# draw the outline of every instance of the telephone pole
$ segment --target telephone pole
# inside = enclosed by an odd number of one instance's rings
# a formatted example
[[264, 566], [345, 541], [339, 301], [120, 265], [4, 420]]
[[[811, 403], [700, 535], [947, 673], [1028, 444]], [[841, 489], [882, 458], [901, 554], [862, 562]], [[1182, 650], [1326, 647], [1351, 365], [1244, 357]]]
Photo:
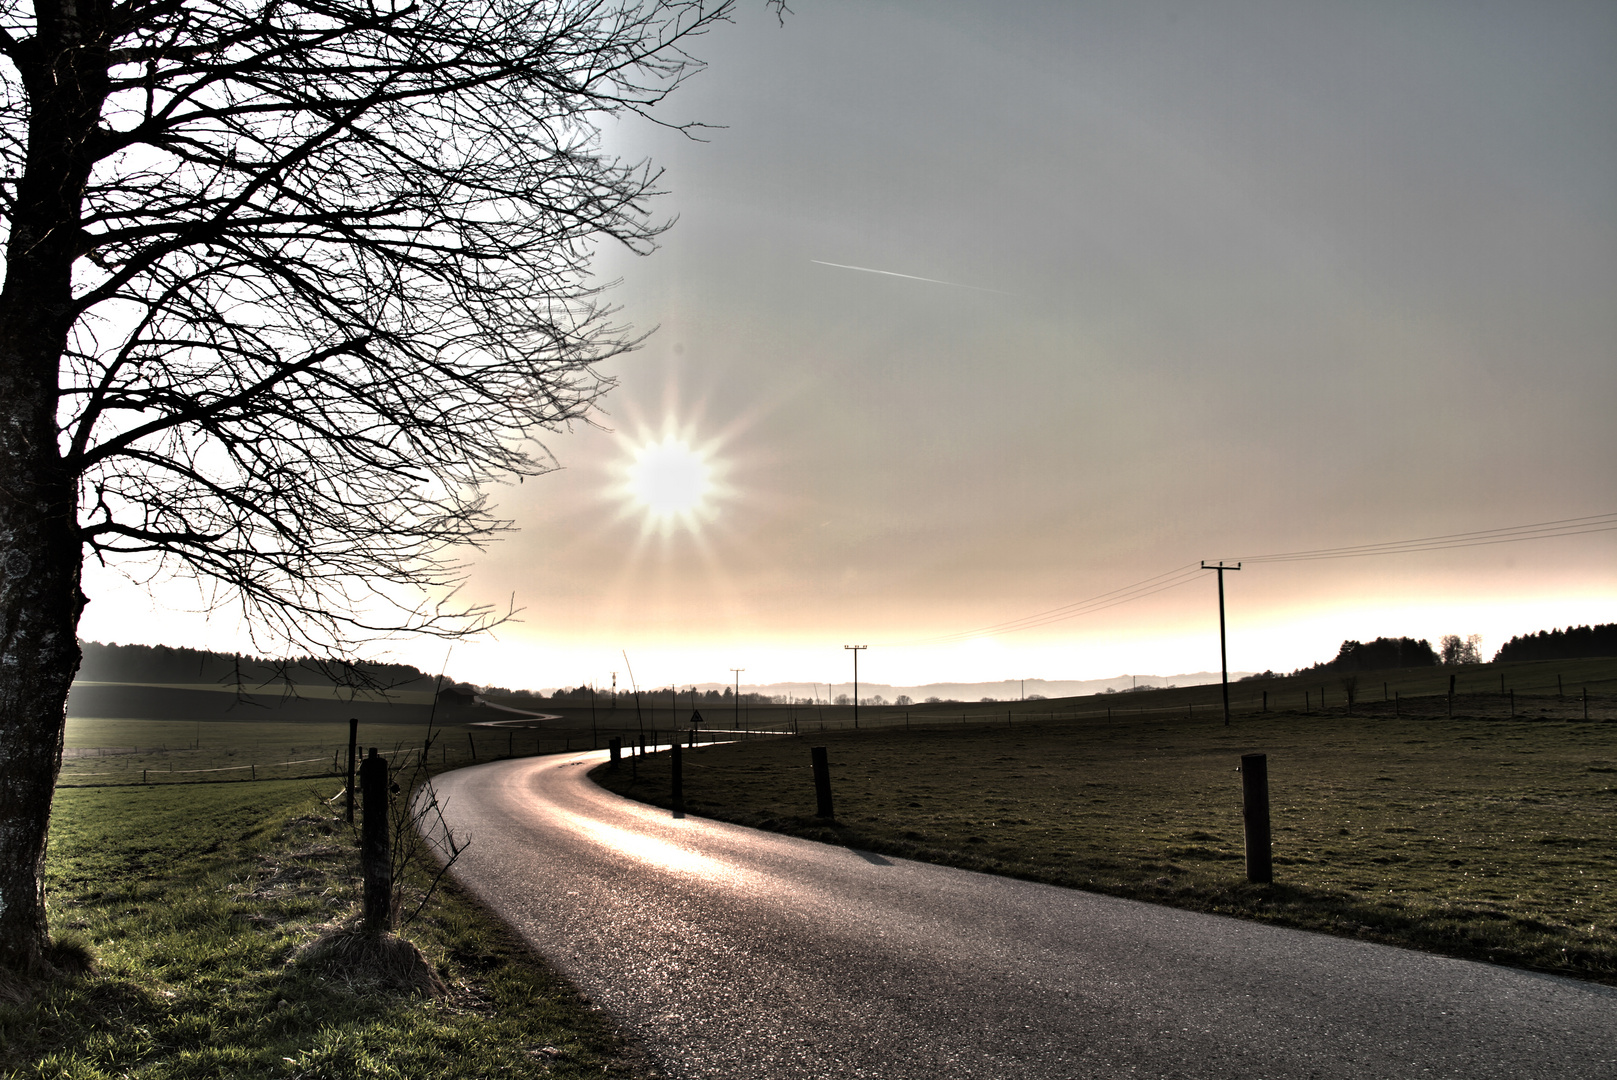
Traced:
[[867, 649], [869, 645], [844, 645], [845, 650], [854, 650], [854, 692], [853, 696], [854, 710], [853, 718], [856, 730], [858, 727], [858, 675], [857, 670], [858, 652]]
[[735, 683], [735, 697], [734, 701], [735, 713], [735, 718], [733, 722], [733, 730], [740, 730], [740, 707], [739, 684], [739, 674], [746, 669], [743, 668], [731, 668], [730, 670], [735, 673], [736, 678]]
[[1227, 571], [1238, 571], [1242, 568], [1239, 562], [1233, 566], [1226, 566], [1221, 559], [1216, 566], [1210, 566], [1205, 561], [1201, 561], [1201, 568], [1217, 570], [1218, 585], [1222, 688], [1224, 723], [1226, 727], [1230, 726], [1230, 711], [1228, 685], [1228, 671], [1226, 641], [1226, 630], [1223, 573]]

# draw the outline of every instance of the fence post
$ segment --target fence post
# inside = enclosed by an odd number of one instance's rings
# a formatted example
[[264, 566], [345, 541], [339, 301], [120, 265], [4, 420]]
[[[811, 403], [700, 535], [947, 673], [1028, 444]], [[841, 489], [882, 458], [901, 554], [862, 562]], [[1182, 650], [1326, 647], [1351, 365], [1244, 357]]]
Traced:
[[1248, 881], [1254, 883], [1271, 883], [1273, 879], [1272, 866], [1270, 810], [1268, 791], [1266, 754], [1248, 754], [1241, 757], [1246, 866]]
[[361, 863], [363, 878], [363, 914], [365, 931], [369, 934], [380, 935], [392, 929], [392, 870], [389, 830], [389, 772], [386, 760], [378, 756], [377, 748], [372, 747], [358, 770], [363, 804]]
[[355, 784], [358, 718], [350, 717], [349, 722], [349, 734], [347, 760], [346, 804], [346, 819], [349, 824], [353, 824], [355, 811]]
[[827, 749], [822, 746], [810, 748], [817, 802], [817, 816], [825, 818], [834, 818]]
[[[1264, 690], [1262, 693], [1262, 710], [1265, 714], [1268, 710], [1268, 691]], [[1108, 714], [1109, 716], [1110, 710], [1109, 709]]]
[[609, 739], [609, 767], [614, 770], [618, 767], [621, 758], [622, 742], [621, 737], [613, 737]]
[[671, 802], [673, 814], [677, 817], [684, 817], [684, 808], [682, 767], [682, 747], [677, 730], [671, 733]]

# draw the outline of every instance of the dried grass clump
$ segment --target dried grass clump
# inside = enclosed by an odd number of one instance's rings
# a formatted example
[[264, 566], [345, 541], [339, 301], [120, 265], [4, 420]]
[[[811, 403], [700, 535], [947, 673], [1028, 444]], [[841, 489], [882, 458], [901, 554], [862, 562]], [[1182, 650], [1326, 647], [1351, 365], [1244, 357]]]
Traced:
[[394, 934], [371, 934], [357, 926], [349, 925], [326, 932], [301, 950], [296, 958], [297, 963], [322, 970], [358, 988], [376, 988], [437, 998], [447, 997], [447, 988], [423, 953], [411, 942]]
[[88, 939], [70, 930], [55, 937], [36, 961], [33, 969], [23, 972], [0, 969], [0, 1004], [21, 1005], [32, 999], [37, 993], [60, 981], [74, 979], [92, 973], [95, 968], [93, 949]]

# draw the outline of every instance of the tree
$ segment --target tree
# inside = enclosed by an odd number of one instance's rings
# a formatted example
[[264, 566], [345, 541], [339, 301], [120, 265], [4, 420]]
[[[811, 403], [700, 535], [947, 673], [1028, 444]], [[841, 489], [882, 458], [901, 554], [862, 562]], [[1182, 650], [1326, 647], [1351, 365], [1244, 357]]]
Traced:
[[1481, 636], [1473, 634], [1462, 640], [1458, 635], [1451, 634], [1442, 636], [1440, 643], [1440, 653], [1442, 664], [1446, 666], [1477, 664], [1482, 662], [1480, 650]]
[[591, 245], [604, 237], [645, 253], [662, 227], [648, 216], [658, 173], [601, 153], [597, 125], [604, 114], [646, 114], [698, 66], [687, 51], [692, 38], [728, 14], [729, 0], [550, 0], [529, 5], [496, 0], [40, 0], [30, 8], [0, 0], [0, 167], [6, 265], [0, 314], [0, 962], [14, 971], [49, 966], [41, 874], [68, 687], [75, 673], [84, 557], [121, 565], [144, 582], [179, 573], [217, 584], [265, 636], [343, 658], [374, 635], [406, 629], [455, 636], [489, 625], [497, 613], [444, 602], [461, 575], [454, 548], [484, 542], [504, 528], [482, 491], [491, 480], [539, 475], [552, 466], [539, 437], [588, 419], [609, 382], [593, 365], [635, 345], [585, 284]]

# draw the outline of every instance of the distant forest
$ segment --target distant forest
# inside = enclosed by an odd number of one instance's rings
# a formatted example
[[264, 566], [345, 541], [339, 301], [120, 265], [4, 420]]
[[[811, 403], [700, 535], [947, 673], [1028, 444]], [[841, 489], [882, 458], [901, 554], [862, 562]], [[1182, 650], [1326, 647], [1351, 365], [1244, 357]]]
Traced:
[[[287, 681], [304, 685], [331, 684], [333, 665], [308, 656], [281, 660], [165, 646], [103, 644], [80, 641], [83, 657], [77, 677], [82, 681], [175, 684], [217, 683], [223, 686], [234, 686], [239, 682], [247, 687]], [[383, 686], [431, 690], [434, 678], [407, 664], [364, 664], [356, 669], [361, 678]]]
[[1368, 643], [1351, 640], [1343, 641], [1336, 658], [1293, 671], [1293, 675], [1318, 672], [1351, 672], [1413, 667], [1438, 666], [1441, 658], [1426, 639], [1417, 640], [1406, 637], [1394, 638], [1379, 637]]
[[1514, 637], [1498, 650], [1494, 661], [1532, 661], [1617, 656], [1617, 623], [1543, 631], [1533, 634]]

